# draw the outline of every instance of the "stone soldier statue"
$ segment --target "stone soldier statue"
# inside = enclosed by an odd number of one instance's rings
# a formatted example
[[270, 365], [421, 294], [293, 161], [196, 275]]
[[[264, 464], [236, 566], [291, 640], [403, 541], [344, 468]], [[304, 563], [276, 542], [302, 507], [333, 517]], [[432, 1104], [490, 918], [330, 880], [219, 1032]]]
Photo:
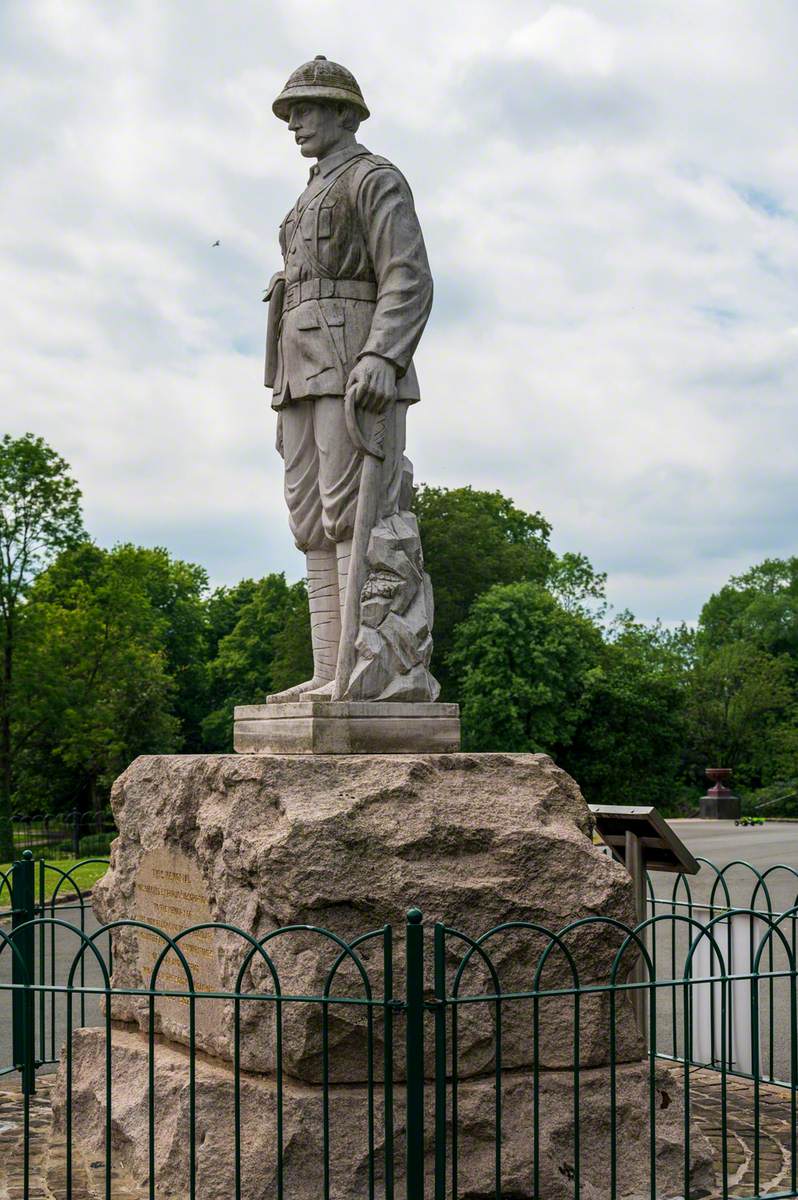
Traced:
[[[404, 456], [406, 411], [420, 396], [412, 359], [432, 306], [432, 278], [410, 188], [397, 168], [356, 141], [358, 127], [370, 114], [353, 74], [320, 55], [294, 71], [272, 108], [289, 127], [304, 157], [316, 159], [305, 189], [282, 223], [279, 237], [285, 268], [274, 276], [265, 295], [269, 305], [265, 379], [278, 414], [277, 448], [284, 460], [286, 501], [296, 546], [306, 554], [314, 666], [314, 677], [268, 699], [281, 703], [303, 698], [435, 701], [439, 688], [427, 669], [431, 652], [432, 595], [410, 506], [411, 466]], [[350, 597], [347, 633], [347, 583], [356, 580]]]

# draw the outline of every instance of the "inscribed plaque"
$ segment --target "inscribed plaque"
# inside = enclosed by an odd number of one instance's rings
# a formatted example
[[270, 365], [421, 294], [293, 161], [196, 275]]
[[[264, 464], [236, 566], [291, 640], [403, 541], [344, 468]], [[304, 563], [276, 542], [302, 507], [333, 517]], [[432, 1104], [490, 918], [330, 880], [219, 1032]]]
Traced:
[[[138, 869], [135, 888], [135, 918], [152, 925], [172, 938], [190, 927], [213, 921], [203, 880], [196, 863], [181, 851], [161, 848], [145, 853]], [[188, 962], [195, 992], [217, 992], [223, 990], [217, 963], [216, 935], [212, 929], [200, 929], [182, 938], [177, 943]], [[166, 943], [157, 933], [137, 929], [138, 962], [144, 987], [149, 987], [152, 971]], [[185, 970], [174, 951], [170, 949], [160, 966], [155, 983], [155, 990], [190, 991]], [[162, 1022], [187, 1026], [189, 1000], [184, 997], [168, 997], [157, 1000], [157, 1010]], [[197, 1029], [213, 1026], [214, 1010], [219, 1008], [221, 1001], [197, 1002], [195, 1017]]]

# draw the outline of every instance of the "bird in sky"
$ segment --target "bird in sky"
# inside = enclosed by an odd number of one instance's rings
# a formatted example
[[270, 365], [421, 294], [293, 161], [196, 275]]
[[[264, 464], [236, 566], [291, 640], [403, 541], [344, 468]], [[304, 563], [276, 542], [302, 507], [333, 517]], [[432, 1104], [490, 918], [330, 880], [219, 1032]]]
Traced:
[[215, 247], [220, 246], [220, 242], [218, 239], [212, 244], [212, 248]]

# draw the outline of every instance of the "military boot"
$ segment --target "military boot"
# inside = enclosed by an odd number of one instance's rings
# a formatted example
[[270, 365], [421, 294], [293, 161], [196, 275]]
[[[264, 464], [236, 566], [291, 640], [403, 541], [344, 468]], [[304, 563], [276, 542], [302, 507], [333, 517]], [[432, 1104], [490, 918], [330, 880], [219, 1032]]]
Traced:
[[268, 703], [289, 703], [302, 698], [309, 693], [328, 687], [331, 694], [334, 681], [340, 635], [339, 576], [335, 549], [311, 550], [306, 553], [307, 574], [314, 670], [312, 679], [267, 697]]
[[[340, 640], [341, 624], [345, 605], [347, 584], [352, 548], [352, 538], [336, 543], [337, 571], [337, 582], [339, 609], [338, 614], [338, 640]], [[303, 692], [300, 698], [304, 700], [321, 699], [330, 700], [335, 686], [335, 673], [336, 665], [334, 660], [330, 680], [321, 686]], [[338, 641], [336, 641], [335, 654], [337, 661], [338, 647]]]

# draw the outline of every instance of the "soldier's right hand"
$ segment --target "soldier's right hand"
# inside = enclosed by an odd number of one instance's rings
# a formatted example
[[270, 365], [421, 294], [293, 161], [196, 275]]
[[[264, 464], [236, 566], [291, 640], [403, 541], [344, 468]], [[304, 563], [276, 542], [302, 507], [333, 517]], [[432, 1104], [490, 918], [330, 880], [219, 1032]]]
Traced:
[[396, 366], [391, 362], [375, 354], [365, 354], [356, 364], [350, 374], [346, 391], [354, 391], [355, 403], [366, 411], [382, 412], [395, 397], [396, 389]]

